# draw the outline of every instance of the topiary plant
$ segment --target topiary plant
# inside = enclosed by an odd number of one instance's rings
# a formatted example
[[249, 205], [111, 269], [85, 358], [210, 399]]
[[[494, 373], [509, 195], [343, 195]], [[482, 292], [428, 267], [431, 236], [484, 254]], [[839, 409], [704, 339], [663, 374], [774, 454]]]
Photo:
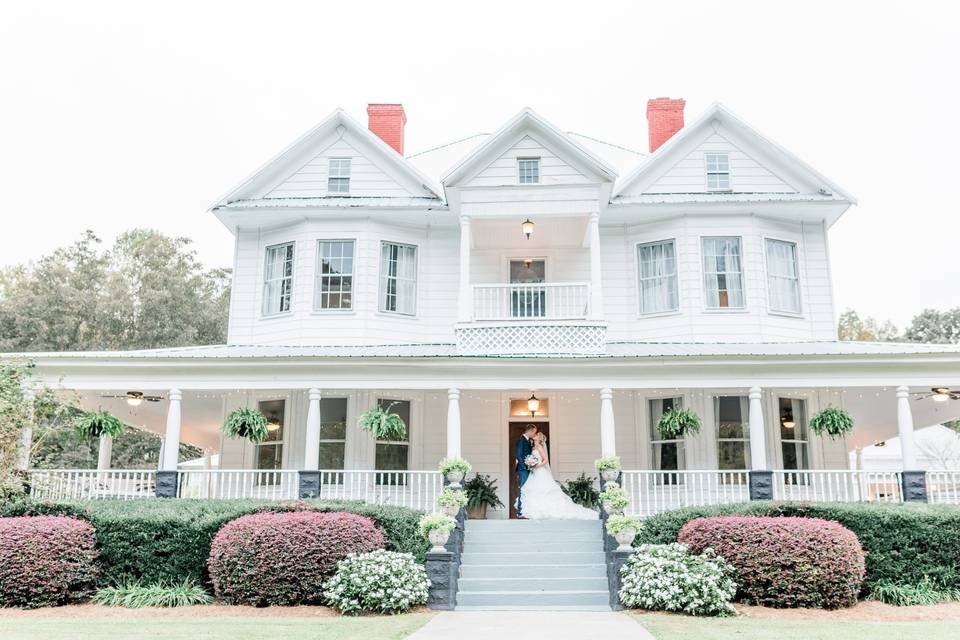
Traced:
[[222, 430], [227, 437], [234, 438], [245, 438], [254, 443], [264, 442], [268, 434], [268, 420], [260, 410], [247, 407], [237, 409], [230, 413], [223, 425]]
[[849, 413], [840, 408], [829, 406], [816, 414], [811, 420], [809, 426], [812, 431], [819, 436], [827, 435], [832, 439], [843, 437], [851, 432], [854, 426], [854, 422]]
[[665, 439], [679, 439], [689, 435], [699, 433], [702, 426], [701, 420], [697, 414], [690, 409], [681, 408], [668, 410], [660, 416], [656, 426], [659, 433]]
[[390, 410], [397, 403], [392, 403], [385, 408], [379, 406], [369, 409], [360, 416], [358, 420], [359, 427], [373, 434], [376, 440], [393, 441], [400, 441], [406, 439], [406, 427], [401, 417]]
[[123, 431], [124, 425], [120, 420], [105, 410], [86, 413], [79, 415], [75, 422], [75, 427], [76, 431], [82, 438], [91, 440], [96, 439], [104, 435], [115, 437], [119, 436]]

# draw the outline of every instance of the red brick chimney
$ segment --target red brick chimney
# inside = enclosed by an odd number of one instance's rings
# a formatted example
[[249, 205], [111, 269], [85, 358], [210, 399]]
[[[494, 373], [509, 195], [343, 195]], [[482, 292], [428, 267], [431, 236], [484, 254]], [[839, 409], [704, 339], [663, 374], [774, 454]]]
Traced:
[[685, 100], [662, 97], [648, 100], [647, 109], [649, 147], [651, 154], [684, 126], [684, 114]]
[[368, 116], [368, 128], [385, 142], [402, 155], [404, 150], [404, 128], [406, 121], [405, 111], [402, 104], [368, 104], [367, 110]]

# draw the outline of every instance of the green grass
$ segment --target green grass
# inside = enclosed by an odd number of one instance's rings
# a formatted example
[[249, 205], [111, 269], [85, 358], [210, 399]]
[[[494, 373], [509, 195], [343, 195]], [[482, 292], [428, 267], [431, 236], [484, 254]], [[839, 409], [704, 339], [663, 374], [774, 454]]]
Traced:
[[874, 640], [906, 640], [917, 638], [928, 640], [957, 640], [957, 621], [901, 622], [861, 622], [826, 620], [792, 620], [757, 618], [696, 618], [687, 616], [659, 614], [637, 614], [637, 620], [659, 640]]
[[306, 618], [302, 617], [163, 617], [133, 617], [122, 619], [99, 617], [58, 618], [53, 616], [44, 618], [24, 617], [0, 617], [0, 638], [7, 640], [118, 640], [381, 640], [400, 640], [424, 625], [434, 615], [430, 613], [416, 613], [395, 616]]

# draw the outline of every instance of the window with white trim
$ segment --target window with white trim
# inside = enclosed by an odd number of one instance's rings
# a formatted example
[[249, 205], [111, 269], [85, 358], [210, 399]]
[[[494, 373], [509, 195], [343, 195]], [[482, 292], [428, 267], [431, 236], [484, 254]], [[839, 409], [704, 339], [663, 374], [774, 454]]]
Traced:
[[535, 184], [540, 182], [540, 158], [518, 158], [518, 175], [520, 184]]
[[352, 310], [353, 277], [354, 273], [354, 252], [355, 244], [353, 240], [319, 240], [318, 245], [318, 255], [315, 281], [314, 306], [316, 310]]
[[791, 242], [771, 239], [766, 239], [767, 274], [770, 311], [799, 314], [801, 311], [796, 244]]
[[381, 246], [380, 291], [380, 311], [397, 313], [414, 316], [416, 309], [417, 269], [417, 250], [415, 246], [390, 242], [383, 242]]
[[745, 304], [743, 285], [743, 275], [741, 241], [740, 237], [703, 237], [703, 262], [706, 303], [706, 307], [711, 309], [734, 308], [743, 308]]
[[[780, 397], [778, 401], [779, 423], [779, 431], [781, 443], [782, 461], [782, 470], [803, 470], [809, 468], [808, 451], [808, 436], [806, 418], [806, 400]], [[790, 476], [786, 479], [790, 482]]]
[[742, 470], [750, 468], [749, 430], [748, 421], [748, 398], [744, 396], [718, 396], [714, 398], [715, 420], [717, 427], [717, 440], [718, 470]]
[[328, 188], [327, 190], [329, 194], [348, 194], [350, 190], [351, 158], [329, 158], [328, 183]]
[[320, 430], [319, 469], [324, 470], [339, 470], [344, 468], [347, 421], [347, 398], [323, 397], [320, 402], [321, 423]]
[[[277, 470], [282, 469], [282, 461], [285, 430], [285, 400], [281, 399], [258, 401], [258, 408], [267, 420], [267, 436], [262, 442], [255, 445], [255, 468], [259, 470]], [[258, 478], [258, 484], [275, 484], [280, 480], [273, 474], [264, 474]]]
[[[686, 468], [684, 442], [682, 438], [676, 439], [664, 439], [657, 428], [657, 424], [663, 414], [675, 409], [682, 409], [682, 397], [672, 397], [668, 398], [657, 398], [648, 400], [653, 466], [655, 470], [667, 472], [684, 470]], [[680, 480], [679, 474], [664, 473], [658, 480], [663, 484], [678, 484]]]
[[[378, 398], [377, 402], [380, 409], [397, 414], [401, 419], [406, 427], [404, 439], [392, 441], [377, 441], [375, 449], [375, 471], [400, 471], [407, 470], [409, 466], [410, 423], [411, 401], [382, 398]], [[404, 476], [400, 474], [377, 473], [377, 484], [397, 485], [405, 483]]]
[[287, 243], [266, 247], [262, 309], [263, 315], [272, 315], [287, 312], [291, 310], [294, 260], [294, 243]]
[[706, 153], [705, 157], [707, 190], [730, 190], [730, 179], [729, 154], [725, 153]]
[[679, 305], [678, 295], [677, 265], [674, 239], [638, 245], [640, 313], [644, 314], [676, 311]]

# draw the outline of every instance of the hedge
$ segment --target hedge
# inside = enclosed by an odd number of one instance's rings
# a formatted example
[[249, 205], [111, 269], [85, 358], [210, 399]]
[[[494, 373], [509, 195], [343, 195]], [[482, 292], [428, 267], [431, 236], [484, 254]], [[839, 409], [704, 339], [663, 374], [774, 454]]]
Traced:
[[0, 505], [0, 516], [39, 515], [72, 515], [87, 521], [94, 526], [100, 551], [101, 585], [108, 585], [138, 580], [145, 583], [164, 582], [182, 582], [185, 578], [209, 584], [206, 566], [213, 537], [224, 524], [242, 516], [258, 512], [313, 511], [326, 512], [343, 511], [369, 517], [383, 530], [387, 549], [412, 553], [422, 563], [429, 545], [418, 533], [419, 512], [400, 507], [373, 505], [358, 502], [309, 500], [286, 502], [255, 500], [200, 500], [147, 498], [127, 501], [111, 500], [55, 503], [26, 501]]
[[947, 588], [960, 588], [960, 507], [944, 505], [906, 504], [890, 505], [759, 501], [755, 502], [709, 507], [696, 507], [662, 513], [649, 518], [634, 544], [652, 543], [659, 544], [674, 542], [685, 523], [696, 518], [724, 515], [788, 516], [819, 518], [835, 521], [854, 532], [866, 553], [866, 573], [863, 590], [867, 594], [876, 583], [917, 584], [926, 576], [940, 586]]

